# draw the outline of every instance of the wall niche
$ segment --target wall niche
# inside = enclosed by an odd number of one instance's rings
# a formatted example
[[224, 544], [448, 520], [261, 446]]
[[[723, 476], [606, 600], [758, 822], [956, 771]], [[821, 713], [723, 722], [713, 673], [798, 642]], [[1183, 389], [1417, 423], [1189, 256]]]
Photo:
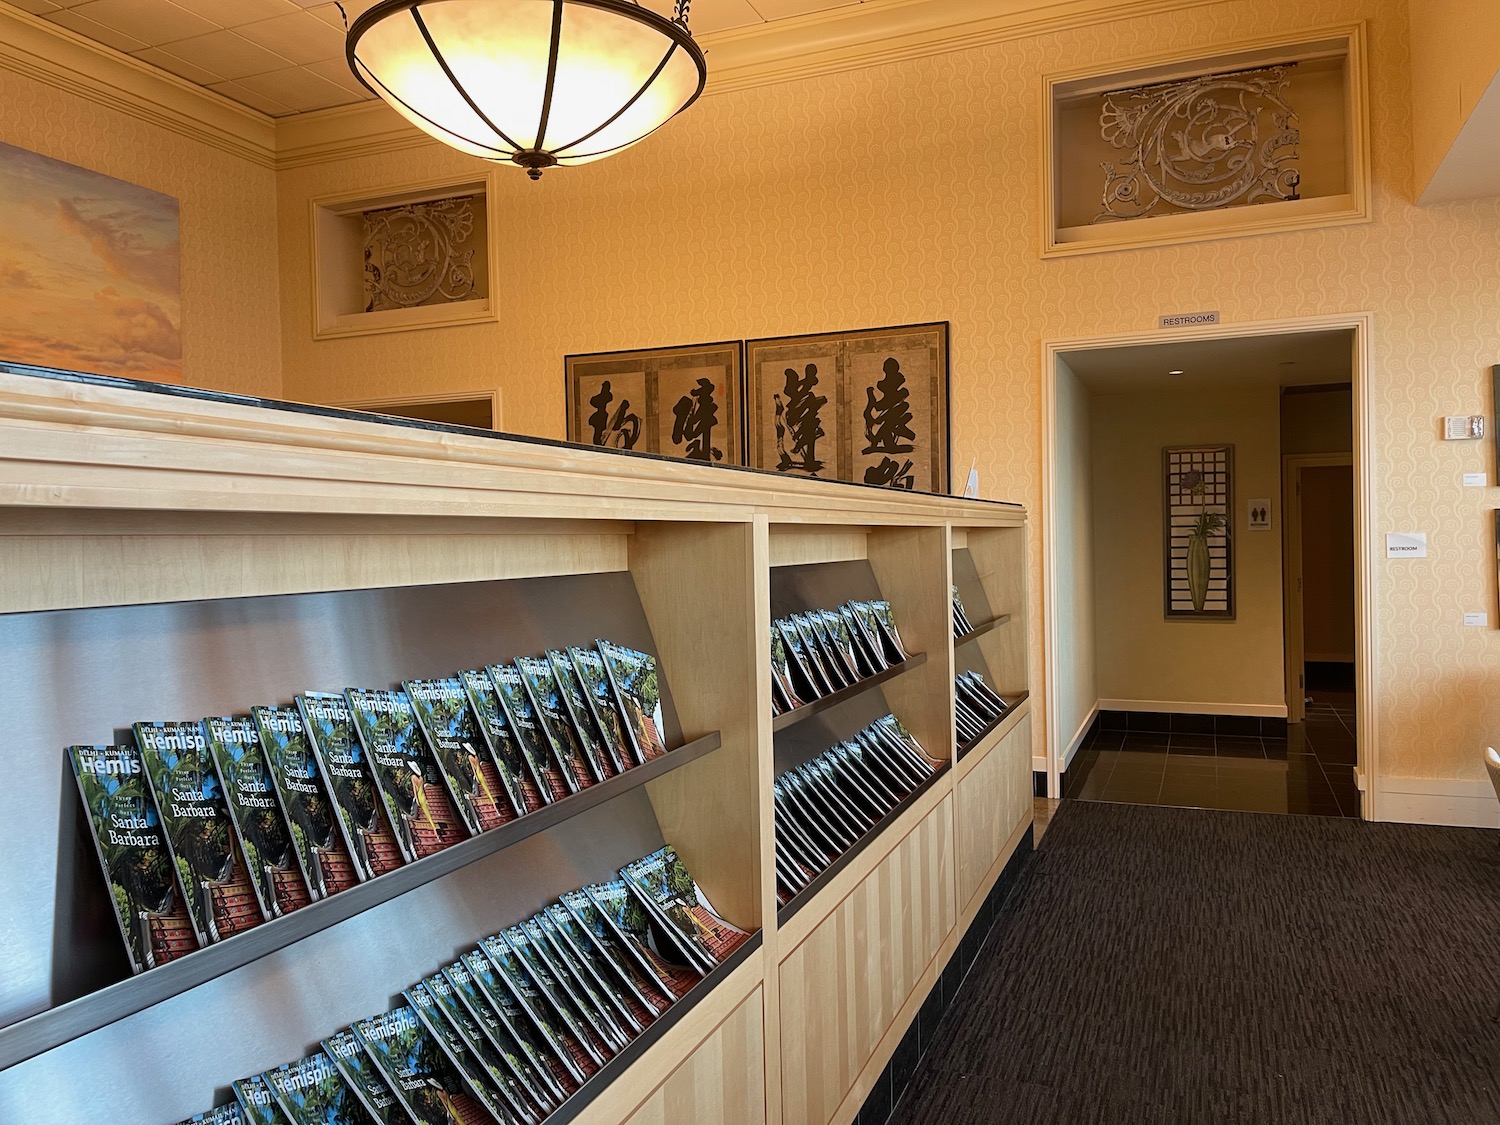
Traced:
[[1371, 221], [1364, 23], [1233, 45], [1210, 55], [1158, 57], [1119, 70], [1082, 69], [1045, 77], [1044, 258]]
[[490, 195], [488, 178], [409, 185], [356, 196], [326, 197], [312, 200], [314, 339], [322, 339], [495, 321], [499, 318], [490, 292], [498, 257], [489, 210]]

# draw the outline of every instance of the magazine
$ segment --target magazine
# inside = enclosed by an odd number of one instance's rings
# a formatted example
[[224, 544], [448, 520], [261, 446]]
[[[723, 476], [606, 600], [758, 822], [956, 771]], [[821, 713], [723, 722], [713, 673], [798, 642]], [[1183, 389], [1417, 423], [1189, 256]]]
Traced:
[[290, 833], [276, 798], [255, 724], [249, 717], [220, 717], [203, 719], [203, 732], [225, 798], [248, 876], [265, 919], [282, 916], [312, 901], [295, 856]]
[[616, 762], [605, 742], [604, 735], [577, 669], [567, 653], [559, 650], [548, 650], [546, 654], [571, 722], [572, 729], [576, 732], [591, 770], [596, 780], [603, 780], [616, 775], [626, 767]]
[[650, 855], [626, 865], [621, 871], [622, 877], [645, 898], [649, 908], [654, 909], [684, 937], [684, 947], [707, 973], [723, 961], [750, 936], [718, 915], [674, 849], [669, 845]]
[[580, 1084], [599, 1070], [605, 1059], [568, 1009], [559, 1010], [503, 936], [493, 935], [480, 941], [480, 948], [493, 965], [496, 973], [540, 1032], [554, 1054], [561, 1058], [576, 1081]]
[[[461, 960], [446, 966], [442, 971], [452, 998], [464, 1011], [472, 1027], [485, 1039], [519, 1081], [533, 1104], [547, 1113], [561, 1103], [565, 1095], [554, 1079], [540, 1049], [534, 1043], [530, 1047], [504, 1020]], [[434, 988], [434, 995], [442, 997]]]
[[517, 741], [521, 751], [549, 802], [560, 800], [572, 792], [561, 767], [550, 748], [550, 741], [543, 731], [540, 720], [520, 672], [514, 665], [490, 665], [487, 670], [495, 686], [507, 724]]
[[[579, 890], [563, 894], [560, 905], [605, 956], [644, 1004], [658, 1013], [665, 1011], [677, 996], [644, 955], [630, 946], [605, 919], [602, 912], [586, 892]], [[620, 888], [625, 900], [639, 908], [622, 883]], [[686, 987], [699, 978], [689, 970], [690, 979]]]
[[790, 616], [787, 620], [788, 627], [794, 632], [801, 644], [801, 652], [823, 689], [821, 694], [825, 696], [849, 686], [830, 656], [824, 653], [806, 613], [798, 613]]
[[[491, 1052], [496, 1069], [493, 1073], [486, 1062], [480, 1059], [448, 1016], [447, 1012], [425, 980], [405, 990], [403, 996], [461, 1077], [466, 1087], [497, 1122], [507, 1125], [518, 1122], [534, 1125], [539, 1121], [538, 1111], [530, 1105], [513, 1077], [507, 1074], [502, 1062]], [[443, 977], [437, 978], [451, 994]]]
[[773, 678], [773, 687], [779, 688], [784, 698], [787, 710], [793, 710], [805, 704], [798, 695], [793, 684], [786, 643], [780, 631], [773, 625], [770, 631], [771, 655]]
[[379, 1125], [410, 1125], [410, 1119], [385, 1080], [374, 1066], [358, 1037], [350, 1029], [336, 1033], [321, 1042], [321, 1047], [333, 1062], [370, 1117]]
[[608, 1001], [636, 1032], [644, 1030], [663, 1010], [656, 1002], [639, 990], [630, 975], [617, 967], [561, 902], [549, 905], [537, 918], [537, 922], [560, 956], [566, 956], [590, 975], [596, 987], [604, 993]]
[[296, 703], [306, 734], [331, 796], [344, 842], [361, 880], [397, 869], [405, 862], [400, 846], [390, 826], [366, 755], [355, 730], [353, 714], [344, 695], [310, 692], [296, 696]]
[[780, 620], [774, 626], [780, 634], [785, 645], [796, 694], [806, 701], [820, 699], [831, 693], [832, 689], [822, 671], [808, 651], [800, 632], [790, 620]]
[[954, 626], [954, 636], [959, 639], [974, 631], [966, 613], [957, 585], [953, 585], [951, 589], [952, 593], [952, 603]]
[[470, 834], [474, 835], [514, 819], [515, 815], [497, 768], [484, 749], [484, 740], [461, 681], [453, 678], [407, 681], [403, 684], [456, 809]]
[[659, 666], [654, 656], [601, 639], [597, 643], [616, 700], [625, 719], [625, 728], [639, 764], [658, 758], [667, 752]]
[[341, 835], [336, 809], [325, 784], [299, 712], [293, 707], [251, 707], [273, 784], [291, 833], [294, 849], [313, 898], [320, 899], [356, 884], [360, 878]]
[[[492, 961], [480, 948], [460, 955], [459, 963], [498, 1019], [513, 1036], [555, 1099], [560, 1103], [577, 1090], [584, 1079], [583, 1072], [561, 1043], [554, 1040], [530, 1015], [522, 1005], [513, 987], [502, 977]], [[467, 1000], [469, 995], [457, 977], [450, 976], [461, 999]], [[480, 1011], [478, 1004], [471, 1004], [471, 1011]]]
[[669, 925], [657, 920], [656, 914], [647, 908], [641, 895], [633, 891], [623, 877], [583, 888], [585, 893], [620, 941], [647, 964], [655, 977], [674, 998], [681, 998], [705, 975], [682, 949], [686, 939], [678, 939]]
[[281, 1109], [264, 1075], [254, 1075], [233, 1081], [231, 1085], [247, 1125], [292, 1125]]
[[188, 913], [201, 945], [220, 940], [260, 925], [265, 918], [240, 856], [226, 800], [217, 777], [200, 722], [135, 723], [134, 730], [169, 854], [173, 857]]
[[402, 1007], [355, 1023], [352, 1028], [363, 1044], [374, 1066], [417, 1125], [467, 1125], [484, 1120], [484, 1110], [410, 1006]]
[[132, 744], [120, 746], [69, 746], [66, 752], [73, 770], [132, 971], [138, 973], [197, 949], [199, 944], [189, 919], [177, 877], [177, 868], [167, 848], [138, 748]]
[[587, 1045], [592, 1046], [597, 1062], [605, 1062], [624, 1046], [624, 1037], [608, 1022], [607, 1013], [595, 1012], [579, 993], [572, 978], [556, 966], [546, 954], [544, 938], [539, 942], [523, 923], [504, 930], [504, 941], [519, 959], [534, 983], [541, 990], [573, 1034]]
[[828, 610], [821, 610], [815, 615], [821, 624], [829, 645], [842, 662], [850, 682], [857, 682], [871, 674], [865, 670], [847, 622], [839, 612]]
[[271, 1089], [279, 1107], [294, 1125], [326, 1125], [329, 1121], [343, 1125], [375, 1125], [375, 1121], [349, 1086], [329, 1056], [321, 1050], [303, 1059], [266, 1072], [263, 1076]]
[[373, 774], [387, 817], [407, 862], [430, 855], [465, 839], [467, 834], [452, 805], [432, 755], [419, 731], [411, 699], [404, 691], [377, 690], [350, 688], [344, 692], [355, 721], [355, 728]]
[[578, 956], [559, 938], [543, 911], [521, 924], [531, 942], [532, 949], [543, 958], [597, 1031], [618, 1051], [640, 1032], [641, 1028], [622, 1000], [610, 994]]
[[626, 731], [625, 722], [609, 680], [602, 657], [596, 649], [569, 647], [568, 652], [583, 687], [587, 703], [601, 732], [605, 748], [617, 770], [622, 772], [633, 764], [634, 760], [630, 738]]
[[871, 674], [884, 670], [890, 666], [872, 620], [855, 608], [857, 603], [849, 602], [839, 608], [839, 614], [845, 621], [849, 629], [851, 637], [866, 666], [872, 669]]
[[178, 1123], [178, 1125], [245, 1125], [246, 1121], [241, 1105], [236, 1101], [207, 1112], [199, 1114]]
[[535, 811], [547, 803], [540, 788], [545, 782], [530, 766], [506, 721], [494, 683], [486, 671], [476, 669], [459, 672], [459, 677], [476, 715], [480, 731], [496, 766], [513, 808], [519, 816]]
[[563, 776], [571, 792], [577, 792], [594, 784], [597, 780], [588, 762], [581, 738], [574, 726], [550, 663], [545, 657], [524, 657], [518, 657], [515, 663], [539, 720], [538, 725], [555, 759], [562, 768]]

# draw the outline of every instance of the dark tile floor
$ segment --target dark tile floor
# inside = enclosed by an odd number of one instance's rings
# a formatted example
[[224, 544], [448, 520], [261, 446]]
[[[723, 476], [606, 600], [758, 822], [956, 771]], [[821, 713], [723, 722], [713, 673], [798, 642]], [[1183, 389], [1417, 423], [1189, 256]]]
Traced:
[[1354, 781], [1356, 753], [1353, 693], [1335, 678], [1326, 684], [1313, 679], [1305, 723], [1288, 726], [1286, 736], [1249, 736], [1145, 730], [1151, 721], [1131, 714], [1127, 730], [1109, 730], [1097, 725], [1078, 752], [1064, 778], [1064, 798], [1244, 811], [1352, 817], [1360, 816], [1360, 796]]

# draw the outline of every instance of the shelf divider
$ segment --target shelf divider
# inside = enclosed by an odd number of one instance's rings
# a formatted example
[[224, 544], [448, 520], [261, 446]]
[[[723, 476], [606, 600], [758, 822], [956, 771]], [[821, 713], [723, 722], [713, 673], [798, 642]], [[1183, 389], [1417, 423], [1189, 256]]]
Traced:
[[954, 644], [958, 646], [966, 644], [995, 629], [1008, 623], [1012, 620], [1012, 614], [1003, 614], [990, 621], [978, 626], [967, 633], [955, 637]]
[[772, 721], [772, 732], [776, 733], [795, 725], [812, 716], [836, 706], [925, 663], [927, 659], [926, 653], [919, 653], [874, 675], [797, 708], [774, 717]]
[[549, 805], [421, 859], [244, 932], [0, 1029], [0, 1071], [131, 1015], [270, 954], [546, 830], [707, 755], [722, 746], [721, 733], [713, 732], [670, 752]]
[[805, 887], [777, 910], [778, 926], [783, 926], [811, 900], [868, 846], [942, 778], [952, 766], [947, 760], [942, 765], [905, 796]]

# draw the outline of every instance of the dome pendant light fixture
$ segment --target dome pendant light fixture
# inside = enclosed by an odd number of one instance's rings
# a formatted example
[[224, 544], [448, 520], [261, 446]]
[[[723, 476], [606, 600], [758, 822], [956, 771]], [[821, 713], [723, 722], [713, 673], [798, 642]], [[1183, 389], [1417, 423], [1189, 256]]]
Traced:
[[699, 98], [706, 80], [706, 60], [687, 27], [689, 0], [677, 0], [671, 19], [630, 0], [381, 0], [356, 19], [347, 34], [346, 55], [356, 78], [416, 126], [455, 149], [492, 161], [519, 165], [535, 180], [548, 168], [583, 164], [621, 151], [648, 136]]

